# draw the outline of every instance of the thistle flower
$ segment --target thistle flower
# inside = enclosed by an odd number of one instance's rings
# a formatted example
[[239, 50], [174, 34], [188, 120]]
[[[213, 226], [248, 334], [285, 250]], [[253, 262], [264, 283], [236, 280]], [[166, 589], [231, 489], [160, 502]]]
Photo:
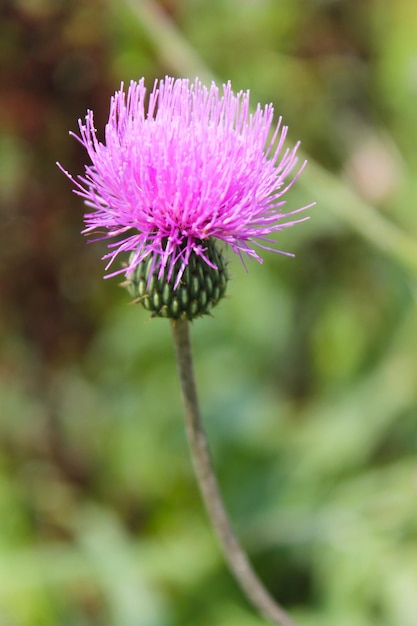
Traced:
[[79, 121], [79, 140], [88, 152], [92, 164], [85, 167], [85, 175], [74, 178], [60, 166], [61, 170], [74, 182], [76, 192], [91, 210], [85, 216], [85, 234], [100, 233], [99, 239], [110, 239], [106, 271], [121, 253], [130, 252], [128, 263], [107, 275], [125, 274], [130, 293], [155, 316], [170, 317], [184, 406], [186, 428], [199, 486], [208, 512], [230, 567], [248, 599], [271, 623], [281, 626], [297, 626], [259, 580], [232, 529], [218, 486], [201, 418], [194, 376], [188, 321], [211, 310], [225, 293], [228, 274], [220, 243], [230, 247], [242, 260], [246, 257], [263, 262], [255, 247], [290, 254], [276, 249], [270, 235], [307, 218], [294, 217], [308, 206], [284, 213], [285, 194], [299, 176], [305, 163], [296, 172], [298, 143], [291, 149], [283, 149], [288, 127], [281, 126], [281, 117], [269, 140], [273, 119], [273, 105], [258, 106], [252, 115], [249, 111], [249, 92], [234, 94], [229, 81], [220, 91], [213, 82], [210, 88], [204, 87], [198, 79], [192, 83], [167, 77], [155, 84], [147, 104], [144, 81], [131, 82], [126, 95], [123, 85], [111, 100], [109, 120], [105, 128], [104, 142], [98, 140], [92, 110], [87, 113], [85, 123]]
[[255, 247], [294, 256], [276, 249], [270, 234], [309, 218], [293, 217], [308, 206], [283, 213], [284, 195], [299, 176], [305, 164], [296, 171], [298, 142], [291, 150], [282, 148], [288, 131], [280, 118], [270, 140], [274, 109], [272, 105], [258, 106], [252, 115], [249, 111], [249, 92], [233, 93], [230, 82], [220, 90], [214, 83], [207, 89], [197, 78], [192, 84], [188, 80], [167, 78], [155, 83], [147, 105], [144, 81], [131, 82], [126, 95], [123, 85], [111, 100], [109, 120], [105, 128], [104, 142], [98, 140], [92, 111], [88, 111], [85, 122], [79, 121], [80, 134], [77, 138], [86, 149], [92, 164], [85, 167], [85, 175], [76, 179], [66, 172], [75, 185], [75, 191], [92, 211], [85, 215], [85, 234], [101, 233], [100, 239], [109, 239], [106, 271], [121, 253], [130, 252], [129, 261], [106, 276], [125, 273], [131, 293], [155, 315], [189, 319], [208, 312], [224, 294], [227, 280], [226, 264], [218, 242], [226, 244], [244, 261], [245, 256], [263, 262]]

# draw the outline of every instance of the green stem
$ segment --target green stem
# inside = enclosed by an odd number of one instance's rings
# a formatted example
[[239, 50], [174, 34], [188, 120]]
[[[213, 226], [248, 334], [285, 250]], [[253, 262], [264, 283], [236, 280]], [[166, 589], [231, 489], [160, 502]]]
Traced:
[[287, 613], [271, 596], [257, 576], [236, 537], [231, 526], [219, 489], [213, 468], [207, 440], [201, 418], [195, 381], [189, 331], [189, 322], [185, 321], [172, 321], [173, 336], [185, 412], [186, 429], [194, 466], [200, 490], [208, 513], [230, 568], [246, 596], [265, 618], [273, 624], [280, 626], [298, 626]]

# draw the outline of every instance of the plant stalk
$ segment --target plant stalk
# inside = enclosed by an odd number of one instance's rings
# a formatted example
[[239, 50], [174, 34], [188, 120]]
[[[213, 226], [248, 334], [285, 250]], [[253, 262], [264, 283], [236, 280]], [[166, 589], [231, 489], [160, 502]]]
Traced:
[[231, 526], [220, 492], [216, 477], [214, 472], [207, 440], [201, 418], [194, 374], [192, 354], [189, 331], [189, 322], [186, 320], [172, 321], [172, 329], [179, 376], [184, 404], [186, 429], [194, 467], [202, 497], [226, 559], [231, 570], [246, 596], [261, 614], [273, 624], [280, 626], [298, 626], [287, 613], [273, 598], [263, 585], [254, 571], [245, 552], [240, 545]]

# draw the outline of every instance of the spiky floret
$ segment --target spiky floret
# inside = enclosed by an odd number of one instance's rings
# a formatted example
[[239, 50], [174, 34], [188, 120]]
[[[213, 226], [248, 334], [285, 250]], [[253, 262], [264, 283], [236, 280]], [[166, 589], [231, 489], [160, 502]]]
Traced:
[[75, 192], [80, 195], [91, 210], [85, 216], [85, 234], [100, 233], [100, 238], [114, 240], [108, 244], [110, 251], [106, 256], [107, 270], [120, 253], [131, 252], [127, 267], [113, 271], [108, 277], [125, 271], [128, 277], [150, 257], [154, 259], [158, 280], [165, 276], [177, 288], [191, 259], [198, 255], [212, 270], [217, 268], [207, 254], [207, 241], [218, 238], [242, 258], [246, 256], [263, 262], [253, 246], [278, 251], [269, 235], [306, 219], [293, 217], [308, 206], [283, 213], [284, 196], [304, 168], [303, 163], [296, 173], [298, 142], [292, 149], [284, 149], [287, 131], [280, 118], [270, 140], [274, 112], [272, 105], [258, 106], [252, 115], [249, 111], [249, 92], [233, 93], [230, 82], [219, 89], [213, 82], [208, 89], [197, 78], [192, 84], [187, 80], [167, 77], [156, 82], [148, 100], [143, 79], [131, 83], [126, 94], [123, 85], [112, 99], [103, 142], [98, 139], [92, 111], [88, 111], [85, 122], [79, 121], [79, 140], [88, 153], [92, 163], [85, 168], [85, 175], [76, 179], [66, 172], [75, 185]]
[[213, 239], [209, 239], [206, 243], [205, 255], [212, 265], [208, 265], [202, 257], [192, 252], [187, 265], [182, 274], [180, 282], [176, 285], [176, 277], [180, 269], [181, 261], [177, 260], [170, 278], [167, 267], [161, 277], [155, 269], [156, 260], [152, 255], [139, 263], [124, 284], [136, 302], [140, 302], [147, 310], [151, 311], [152, 317], [162, 317], [174, 319], [191, 319], [208, 314], [225, 294], [228, 277], [225, 261], [221, 252]]

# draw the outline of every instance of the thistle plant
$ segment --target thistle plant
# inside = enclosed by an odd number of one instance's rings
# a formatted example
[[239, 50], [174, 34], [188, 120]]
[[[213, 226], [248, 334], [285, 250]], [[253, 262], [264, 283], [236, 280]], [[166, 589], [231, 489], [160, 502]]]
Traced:
[[204, 502], [232, 572], [255, 607], [273, 624], [296, 626], [294, 622], [260, 582], [233, 531], [219, 491], [201, 418], [194, 376], [188, 321], [211, 312], [225, 294], [229, 276], [225, 254], [228, 249], [237, 254], [243, 262], [249, 258], [262, 262], [259, 251], [270, 250], [293, 256], [278, 249], [271, 234], [308, 219], [302, 212], [310, 205], [284, 212], [286, 193], [303, 170], [305, 162], [298, 167], [297, 144], [291, 149], [283, 147], [288, 133], [281, 119], [273, 126], [274, 110], [271, 104], [250, 113], [248, 92], [233, 93], [230, 81], [220, 89], [213, 83], [208, 89], [197, 79], [193, 82], [167, 77], [155, 84], [148, 99], [144, 81], [131, 82], [126, 94], [123, 85], [111, 100], [109, 120], [105, 128], [103, 141], [98, 139], [92, 111], [88, 111], [85, 121], [79, 121], [79, 135], [74, 135], [86, 149], [91, 160], [83, 176], [73, 177], [60, 166], [73, 183], [75, 193], [83, 198], [87, 207], [84, 233], [109, 242], [105, 256], [107, 277], [124, 274], [124, 282], [135, 302], [140, 303], [155, 317], [170, 318], [184, 406], [187, 433], [196, 474]]

